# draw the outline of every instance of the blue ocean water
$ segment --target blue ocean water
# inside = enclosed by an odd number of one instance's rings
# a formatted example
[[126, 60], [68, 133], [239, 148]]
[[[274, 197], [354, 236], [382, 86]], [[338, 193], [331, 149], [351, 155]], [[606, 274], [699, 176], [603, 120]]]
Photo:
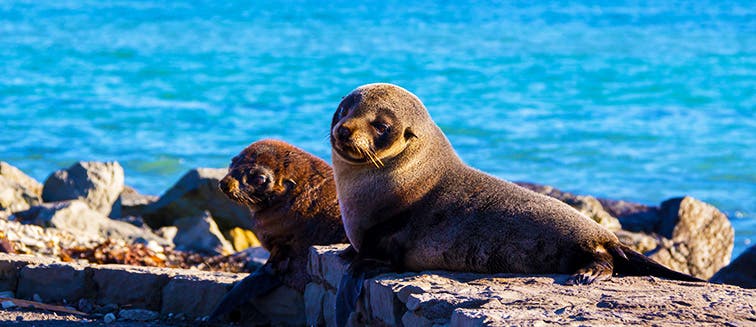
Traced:
[[191, 167], [226, 167], [231, 157], [252, 141], [265, 137], [282, 138], [330, 161], [327, 137], [331, 114], [343, 95], [361, 84], [381, 81], [399, 84], [419, 95], [466, 163], [503, 178], [549, 184], [568, 191], [654, 204], [668, 198], [687, 194], [716, 205], [728, 214], [736, 229], [735, 256], [756, 237], [756, 8], [752, 1], [615, 1], [472, 3], [417, 1], [384, 1], [377, 3], [334, 1], [249, 2], [243, 1], [0, 1], [0, 157], [42, 181], [51, 172], [79, 160], [117, 160], [126, 168], [126, 182], [144, 193], [160, 194]]

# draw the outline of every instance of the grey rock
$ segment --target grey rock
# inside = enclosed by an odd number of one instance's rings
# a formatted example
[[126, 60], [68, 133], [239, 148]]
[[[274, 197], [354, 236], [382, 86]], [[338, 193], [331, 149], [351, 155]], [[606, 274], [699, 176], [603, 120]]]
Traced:
[[323, 285], [328, 289], [333, 290], [337, 289], [341, 279], [347, 268], [347, 262], [338, 255], [344, 250], [349, 247], [349, 244], [335, 244], [331, 245], [311, 247], [308, 259], [308, 263], [307, 270], [309, 275], [323, 281]]
[[53, 263], [57, 260], [50, 258], [30, 255], [10, 254], [0, 253], [0, 291], [7, 291], [16, 292], [18, 284], [21, 269], [28, 265], [40, 265]]
[[114, 314], [112, 313], [107, 313], [104, 317], [103, 319], [106, 324], [109, 324], [117, 320]]
[[173, 313], [184, 313], [188, 315], [192, 318], [208, 316], [230, 288], [234, 280], [229, 278], [224, 279], [195, 276], [174, 276], [163, 289], [162, 294], [162, 303], [161, 314], [166, 315]]
[[662, 247], [647, 256], [673, 269], [704, 279], [710, 278], [720, 269], [729, 263], [734, 245], [734, 231], [726, 215], [713, 206], [687, 196], [683, 198], [671, 199], [663, 202], [660, 208], [660, 223], [657, 233], [664, 237]]
[[326, 324], [324, 314], [326, 310], [324, 306], [325, 294], [327, 291], [322, 286], [317, 283], [308, 283], [305, 289], [304, 298], [306, 321], [306, 326], [323, 326]]
[[94, 291], [93, 285], [86, 271], [85, 267], [75, 265], [54, 263], [55, 264], [30, 265], [24, 266], [21, 270], [19, 275], [18, 294], [19, 298], [34, 300], [40, 302], [51, 302], [58, 303], [64, 301], [68, 303], [77, 301], [82, 298], [92, 296]]
[[155, 320], [159, 318], [159, 313], [150, 310], [140, 309], [123, 309], [118, 312], [119, 319], [123, 320], [145, 322]]
[[162, 244], [169, 243], [146, 229], [137, 227], [127, 223], [111, 219], [92, 209], [82, 200], [72, 200], [52, 203], [47, 203], [33, 207], [26, 211], [17, 213], [15, 216], [24, 223], [47, 227], [53, 227], [59, 230], [75, 234], [79, 239], [94, 240], [102, 240], [107, 238], [122, 239], [131, 242], [137, 242], [155, 241]]
[[98, 304], [103, 305], [108, 304], [127, 305], [131, 305], [135, 308], [141, 308], [151, 310], [161, 310], [162, 289], [168, 282], [171, 276], [171, 272], [167, 270], [163, 270], [147, 269], [139, 267], [116, 265], [108, 265], [97, 269], [93, 269], [93, 279], [98, 290], [96, 300]]
[[718, 271], [710, 280], [710, 282], [727, 284], [740, 286], [746, 288], [756, 288], [756, 245], [750, 247], [727, 266]]
[[0, 161], [0, 211], [14, 212], [26, 210], [31, 206], [36, 205], [42, 202], [41, 195], [42, 185], [32, 178], [26, 175], [21, 171], [15, 167], [5, 162]]
[[145, 209], [151, 204], [157, 201], [159, 197], [151, 195], [145, 195], [140, 193], [131, 187], [125, 185], [120, 195], [118, 200], [120, 204], [122, 212], [122, 217], [141, 217]]
[[42, 193], [42, 197], [45, 202], [52, 202], [79, 199], [83, 200], [89, 207], [104, 215], [112, 217], [121, 217], [120, 205], [117, 201], [124, 187], [124, 171], [118, 162], [79, 162], [66, 169], [56, 171], [46, 179]]
[[[568, 275], [541, 275], [537, 276], [504, 274], [487, 275], [466, 273], [434, 272], [417, 273], [385, 274], [365, 281], [366, 287], [358, 302], [356, 310], [364, 316], [357, 323], [368, 325], [393, 326], [403, 325], [422, 326], [439, 325], [462, 326], [543, 325], [653, 325], [662, 321], [666, 324], [724, 324], [747, 325], [756, 319], [755, 302], [742, 300], [754, 298], [756, 290], [743, 289], [735, 286], [673, 281], [649, 277], [616, 277], [587, 286], [565, 286]], [[321, 272], [343, 269], [338, 267], [311, 270], [318, 274], [307, 288], [306, 294], [318, 300], [326, 289], [325, 285], [327, 278]], [[325, 317], [334, 308], [323, 304], [323, 312], [307, 309], [308, 323], [324, 321], [327, 326], [331, 324]], [[311, 254], [325, 256], [339, 256], [330, 246], [322, 249], [316, 246]], [[321, 264], [327, 263], [347, 265], [343, 261], [314, 258]], [[391, 305], [402, 301], [406, 298], [405, 306]], [[716, 315], [711, 314], [712, 308], [716, 308]]]
[[203, 212], [201, 216], [181, 218], [175, 221], [174, 224], [178, 229], [173, 241], [177, 249], [184, 251], [189, 251], [213, 255], [221, 254], [226, 255], [234, 252], [230, 243], [226, 240], [213, 219], [208, 212]]
[[188, 172], [173, 186], [160, 197], [158, 201], [148, 205], [143, 214], [144, 221], [153, 228], [173, 225], [175, 219], [186, 217], [194, 217], [199, 216], [208, 211], [222, 230], [227, 230], [237, 226], [246, 229], [253, 229], [252, 214], [249, 209], [230, 200], [221, 192], [217, 184], [225, 175], [228, 169], [198, 168]]

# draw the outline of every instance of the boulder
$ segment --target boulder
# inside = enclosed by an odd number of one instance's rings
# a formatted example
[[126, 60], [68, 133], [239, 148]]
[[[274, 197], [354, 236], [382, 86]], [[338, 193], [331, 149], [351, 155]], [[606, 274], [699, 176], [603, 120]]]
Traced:
[[56, 171], [46, 179], [42, 193], [42, 199], [46, 202], [52, 202], [78, 199], [82, 200], [92, 209], [104, 215], [112, 217], [120, 217], [120, 203], [117, 201], [124, 187], [124, 171], [118, 162], [79, 162], [66, 169]]
[[13, 212], [26, 210], [31, 206], [36, 205], [42, 202], [41, 196], [42, 186], [39, 182], [28, 176], [15, 167], [5, 162], [0, 161], [0, 211], [4, 211]]
[[260, 242], [256, 236], [252, 231], [236, 227], [228, 231], [228, 238], [236, 251], [241, 251], [248, 248], [261, 246]]
[[178, 230], [173, 240], [178, 250], [195, 252], [212, 255], [216, 255], [220, 254], [224, 255], [229, 254], [234, 252], [232, 246], [223, 236], [215, 222], [208, 212], [204, 212], [201, 216], [193, 217], [189, 217], [178, 219], [174, 223]]
[[90, 240], [97, 242], [109, 238], [126, 240], [130, 242], [146, 242], [152, 240], [162, 244], [167, 244], [166, 240], [162, 239], [148, 230], [123, 222], [113, 220], [92, 209], [82, 200], [72, 200], [50, 203], [46, 203], [15, 214], [15, 218], [26, 224], [32, 224], [44, 227], [53, 227], [58, 230], [74, 234], [80, 240]]
[[[436, 271], [432, 272], [383, 274], [366, 280], [355, 311], [350, 318], [350, 325], [399, 326], [430, 326], [439, 325], [462, 326], [557, 325], [697, 325], [701, 324], [724, 325], [748, 325], [756, 321], [756, 303], [748, 300], [756, 297], [756, 291], [727, 285], [673, 281], [646, 276], [634, 277], [615, 277], [586, 286], [565, 286], [568, 275], [521, 275], [503, 274], [487, 275]], [[346, 245], [316, 246], [311, 250], [309, 271], [313, 276], [305, 291], [307, 324], [333, 326], [333, 299], [336, 286], [330, 273], [345, 270], [347, 263], [340, 258], [340, 253]]]
[[121, 210], [121, 215], [124, 217], [130, 216], [134, 217], [138, 217], [142, 216], [144, 210], [151, 204], [158, 200], [157, 196], [141, 194], [133, 188], [125, 185], [120, 195], [118, 201], [120, 202]]
[[158, 228], [174, 224], [174, 220], [186, 217], [197, 217], [208, 211], [222, 230], [227, 230], [237, 226], [246, 229], [252, 229], [253, 225], [252, 214], [249, 209], [230, 200], [221, 192], [217, 183], [225, 176], [227, 169], [198, 168], [188, 172], [173, 186], [160, 197], [158, 201], [148, 205], [144, 212], [143, 217], [146, 224], [153, 228]]
[[724, 284], [730, 284], [752, 289], [756, 288], [756, 245], [750, 247], [727, 266], [718, 271], [710, 280], [710, 282]]
[[660, 248], [647, 254], [651, 258], [673, 269], [704, 279], [709, 279], [716, 272], [730, 262], [734, 241], [734, 231], [727, 216], [712, 206], [691, 197], [687, 197], [667, 200], [661, 204], [659, 225], [655, 232], [663, 237]]

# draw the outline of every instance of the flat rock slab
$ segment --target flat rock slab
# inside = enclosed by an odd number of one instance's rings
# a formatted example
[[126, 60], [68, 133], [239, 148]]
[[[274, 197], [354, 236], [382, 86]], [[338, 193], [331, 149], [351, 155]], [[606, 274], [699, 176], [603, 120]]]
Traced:
[[[566, 275], [527, 276], [502, 274], [492, 275], [440, 272], [419, 273], [385, 274], [365, 282], [357, 311], [350, 319], [351, 324], [371, 324], [395, 326], [430, 326], [435, 325], [468, 326], [547, 325], [559, 324], [570, 325], [694, 325], [756, 325], [756, 291], [728, 285], [671, 281], [653, 277], [620, 277], [586, 286], [565, 286]], [[308, 322], [322, 322], [331, 326], [332, 305], [325, 305], [333, 295], [334, 272], [343, 270], [345, 263], [338, 256], [343, 246], [315, 247], [311, 254], [310, 272], [315, 274], [314, 282], [308, 286], [305, 296], [323, 301], [320, 305], [308, 305]]]
[[85, 299], [96, 302], [101, 305], [113, 305], [131, 309], [145, 309], [159, 313], [163, 317], [180, 314], [191, 319], [204, 317], [208, 315], [234, 283], [244, 278], [248, 274], [238, 274], [152, 267], [138, 267], [122, 265], [84, 265], [56, 262], [31, 256], [0, 254], [0, 291], [11, 292], [20, 298], [32, 300], [36, 297], [44, 302], [73, 304], [89, 302], [80, 300]]

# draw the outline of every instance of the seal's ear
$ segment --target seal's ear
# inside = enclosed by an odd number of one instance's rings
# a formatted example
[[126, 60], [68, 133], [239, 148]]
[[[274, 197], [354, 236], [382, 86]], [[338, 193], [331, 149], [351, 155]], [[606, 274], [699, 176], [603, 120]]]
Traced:
[[407, 127], [404, 132], [404, 136], [405, 140], [409, 140], [411, 138], [417, 138], [417, 135], [413, 132], [411, 128]]

